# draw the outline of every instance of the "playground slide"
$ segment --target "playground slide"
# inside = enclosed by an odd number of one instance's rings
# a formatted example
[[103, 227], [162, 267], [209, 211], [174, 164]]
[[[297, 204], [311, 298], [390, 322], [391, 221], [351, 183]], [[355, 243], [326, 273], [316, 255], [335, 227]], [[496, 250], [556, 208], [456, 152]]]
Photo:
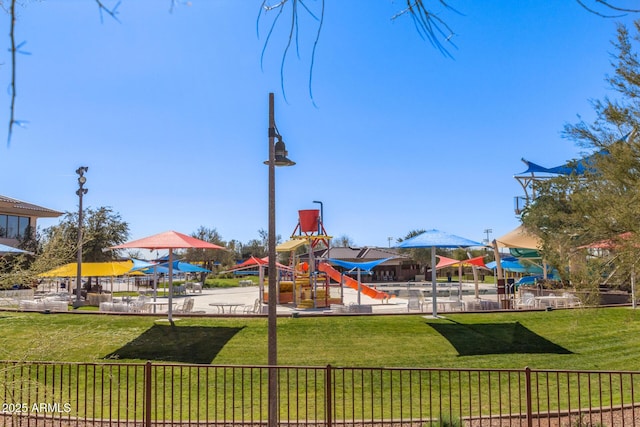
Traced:
[[[363, 294], [369, 297], [376, 299], [380, 299], [384, 300], [393, 297], [388, 294], [377, 290], [364, 284], [360, 283], [360, 289]], [[339, 283], [341, 282], [341, 273], [332, 267], [330, 264], [322, 262], [318, 267], [319, 271], [325, 272], [330, 278]], [[356, 290], [358, 289], [358, 281], [348, 276], [344, 275], [343, 278], [343, 283], [347, 286]]]

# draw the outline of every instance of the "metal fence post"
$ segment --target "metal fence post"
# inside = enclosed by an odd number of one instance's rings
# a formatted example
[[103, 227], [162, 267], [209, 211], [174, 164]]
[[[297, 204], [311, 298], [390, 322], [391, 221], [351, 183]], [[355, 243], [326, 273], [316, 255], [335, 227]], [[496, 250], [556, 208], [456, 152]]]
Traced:
[[529, 367], [525, 367], [525, 380], [526, 402], [526, 413], [527, 427], [533, 427], [532, 410], [532, 391], [531, 374], [531, 370]]
[[332, 414], [333, 416], [333, 409], [332, 396], [333, 392], [332, 377], [332, 369], [330, 364], [326, 366], [325, 375], [325, 402], [326, 424], [327, 427], [332, 427], [333, 423]]
[[151, 427], [151, 423], [152, 419], [151, 415], [152, 405], [152, 383], [151, 379], [152, 375], [152, 365], [151, 361], [147, 361], [145, 365], [145, 373], [144, 377], [145, 385], [144, 399], [145, 415], [145, 427]]

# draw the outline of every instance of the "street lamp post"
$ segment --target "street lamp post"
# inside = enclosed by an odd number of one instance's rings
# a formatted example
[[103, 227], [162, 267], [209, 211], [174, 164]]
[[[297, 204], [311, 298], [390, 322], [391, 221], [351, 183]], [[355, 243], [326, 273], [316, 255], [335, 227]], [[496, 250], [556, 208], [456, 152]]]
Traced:
[[81, 295], [82, 260], [83, 235], [82, 237], [83, 221], [83, 195], [87, 193], [89, 189], [83, 188], [87, 178], [83, 175], [88, 171], [88, 167], [80, 167], [75, 171], [78, 175], [78, 183], [79, 187], [76, 193], [79, 198], [78, 225], [77, 256], [76, 298], [76, 306], [80, 305]]
[[[278, 426], [278, 401], [277, 397], [278, 387], [276, 366], [277, 362], [277, 298], [276, 243], [275, 208], [275, 166], [292, 166], [296, 163], [287, 158], [287, 152], [283, 141], [277, 130], [274, 111], [274, 94], [269, 92], [269, 125], [268, 129], [269, 151], [269, 159], [265, 162], [268, 166], [268, 296], [268, 363], [269, 367], [268, 376], [268, 427], [274, 427]], [[278, 142], [274, 142], [277, 137]]]
[[486, 229], [485, 229], [482, 231], [486, 234], [486, 238], [485, 241], [487, 245], [490, 244], [490, 233], [494, 232], [493, 231], [492, 229], [488, 228]]

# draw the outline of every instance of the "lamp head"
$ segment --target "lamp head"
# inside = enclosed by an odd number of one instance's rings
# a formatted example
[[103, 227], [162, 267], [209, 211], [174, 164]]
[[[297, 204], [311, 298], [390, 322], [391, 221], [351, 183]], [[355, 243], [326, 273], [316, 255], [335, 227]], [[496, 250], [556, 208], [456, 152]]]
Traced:
[[[277, 135], [278, 140], [274, 146], [274, 166], [292, 166], [296, 164], [295, 162], [287, 158], [288, 152], [286, 148], [285, 144], [280, 136], [281, 135]], [[265, 161], [264, 164], [269, 164], [269, 161]]]

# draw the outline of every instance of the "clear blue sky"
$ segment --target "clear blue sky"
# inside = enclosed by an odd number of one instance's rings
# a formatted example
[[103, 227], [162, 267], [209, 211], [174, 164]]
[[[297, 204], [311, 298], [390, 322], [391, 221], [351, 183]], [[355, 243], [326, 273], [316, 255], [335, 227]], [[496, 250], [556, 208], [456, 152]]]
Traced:
[[[102, 24], [96, 5], [86, 0], [49, 0], [20, 7], [16, 37], [30, 55], [19, 55], [16, 119], [28, 121], [27, 129], [17, 128], [10, 146], [0, 145], [0, 176], [4, 184], [1, 194], [62, 211], [77, 211], [75, 168], [88, 165], [86, 207], [109, 206], [130, 224], [132, 239], [168, 230], [192, 233], [200, 226], [217, 229], [225, 240], [249, 241], [267, 226], [267, 158], [268, 92], [276, 92], [276, 122], [296, 167], [277, 169], [277, 230], [285, 238], [295, 229], [298, 209], [319, 208], [312, 200], [324, 201], [325, 228], [333, 236], [348, 235], [357, 245], [384, 246], [412, 230], [434, 228], [479, 241], [492, 229], [492, 239], [519, 225], [513, 211], [513, 197], [523, 194], [513, 175], [525, 170], [521, 157], [549, 167], [580, 156], [580, 149], [560, 136], [564, 124], [593, 116], [589, 101], [608, 95], [604, 77], [609, 72], [616, 22], [632, 23], [633, 16], [606, 20], [584, 10], [575, 0], [524, 0], [450, 1], [462, 14], [442, 10], [440, 15], [455, 31], [451, 60], [420, 38], [408, 16], [390, 20], [404, 4], [387, 0], [326, 0], [324, 26], [317, 49], [313, 77], [314, 106], [308, 92], [310, 55], [317, 24], [306, 17], [299, 24], [299, 59], [292, 49], [285, 65], [286, 102], [281, 89], [280, 67], [288, 21], [284, 18], [266, 50], [262, 68], [260, 58], [273, 13], [263, 16], [258, 36], [257, 16], [262, 0], [192, 0], [190, 5], [180, 4], [170, 13], [170, 0], [123, 0], [118, 9], [120, 24], [105, 16]], [[0, 79], [8, 87], [9, 56], [2, 48]], [[0, 125], [8, 120], [9, 96], [0, 96]], [[320, 1], [308, 0], [307, 4], [316, 10]], [[57, 221], [40, 220], [43, 228]], [[8, 35], [9, 18], [2, 23]]]

